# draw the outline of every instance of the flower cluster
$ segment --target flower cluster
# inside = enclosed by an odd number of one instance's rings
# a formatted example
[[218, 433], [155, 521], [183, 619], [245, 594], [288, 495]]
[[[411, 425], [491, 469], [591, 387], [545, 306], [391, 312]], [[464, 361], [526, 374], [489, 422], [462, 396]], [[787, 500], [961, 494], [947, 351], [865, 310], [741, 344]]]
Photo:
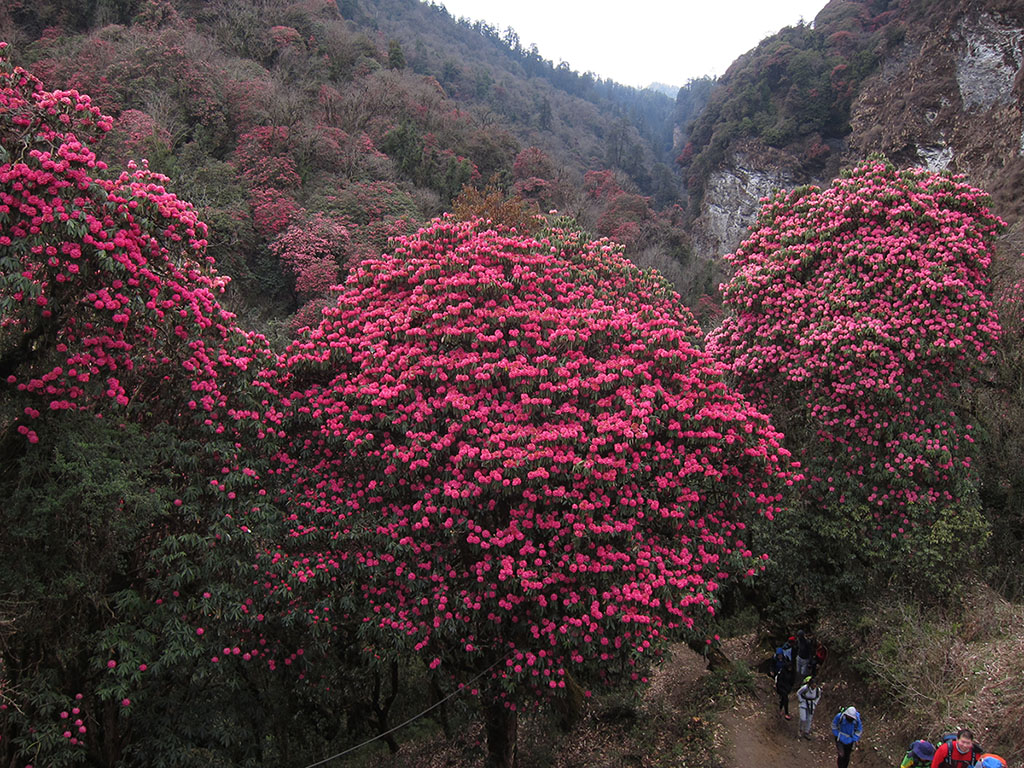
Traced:
[[986, 196], [957, 177], [914, 170], [900, 172], [879, 161], [855, 169], [826, 189], [800, 188], [766, 202], [755, 230], [730, 258], [736, 274], [724, 289], [724, 305], [733, 312], [709, 338], [707, 350], [730, 366], [735, 380], [757, 405], [776, 416], [776, 422], [798, 447], [818, 498], [829, 503], [858, 502], [875, 508], [878, 525], [891, 522], [894, 536], [927, 519], [929, 511], [955, 500], [971, 465], [973, 438], [957, 402], [962, 387], [974, 379], [977, 367], [987, 361], [1001, 330], [987, 293], [990, 249], [1002, 222], [988, 210]]
[[733, 574], [753, 574], [763, 561], [744, 541], [746, 521], [758, 514], [772, 516], [792, 475], [788, 455], [766, 418], [726, 386], [721, 368], [693, 343], [700, 332], [662, 278], [632, 266], [609, 241], [588, 242], [576, 233], [552, 231], [542, 240], [485, 229], [481, 223], [440, 220], [397, 243], [392, 253], [360, 263], [319, 326], [291, 346], [280, 375], [287, 449], [280, 455], [282, 485], [290, 499], [296, 547], [309, 550], [290, 557], [286, 579], [267, 584], [292, 596], [317, 583], [335, 590], [349, 567], [372, 626], [399, 634], [437, 666], [481, 668], [501, 659], [494, 673], [508, 688], [559, 689], [570, 666], [588, 668], [593, 678], [651, 656], [665, 636], [714, 610], [718, 586]]
[[109, 129], [112, 122], [79, 93], [46, 91], [36, 78], [0, 58], [0, 139], [6, 160], [0, 167], [0, 243], [5, 257], [0, 261], [0, 308], [2, 336], [0, 367], [5, 385], [36, 399], [37, 405], [25, 408], [19, 431], [31, 441], [37, 439], [30, 422], [43, 410], [93, 409], [102, 401], [125, 406], [133, 399], [143, 400], [173, 383], [187, 396], [188, 406], [212, 423], [222, 417], [226, 402], [217, 375], [226, 370], [245, 371], [250, 365], [252, 337], [239, 331], [232, 316], [216, 302], [228, 279], [216, 274], [204, 253], [206, 229], [192, 207], [164, 189], [165, 178], [135, 166], [111, 179], [103, 174], [104, 166], [81, 139]]

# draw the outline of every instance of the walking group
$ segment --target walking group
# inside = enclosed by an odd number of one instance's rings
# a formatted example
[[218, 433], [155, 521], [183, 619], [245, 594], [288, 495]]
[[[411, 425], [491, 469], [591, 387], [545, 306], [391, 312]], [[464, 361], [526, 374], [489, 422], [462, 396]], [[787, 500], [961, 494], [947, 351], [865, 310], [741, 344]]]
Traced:
[[966, 728], [962, 728], [954, 733], [950, 733], [941, 737], [937, 746], [928, 740], [919, 740], [912, 743], [901, 763], [899, 768], [986, 768], [1006, 768], [1007, 764], [1003, 758], [992, 753], [986, 753], [975, 739], [972, 731]]
[[[815, 676], [827, 657], [827, 648], [805, 631], [801, 630], [776, 649], [773, 665], [775, 688], [779, 698], [779, 715], [786, 720], [792, 720], [789, 710], [789, 698], [796, 679], [802, 683], [797, 691], [798, 717], [796, 735], [798, 739], [813, 740], [812, 727], [815, 709], [822, 696], [821, 688]], [[953, 733], [944, 734], [935, 745], [929, 740], [916, 740], [910, 746], [898, 768], [1007, 768], [1007, 762], [1000, 756], [985, 752], [977, 742], [971, 730], [963, 728]], [[831, 730], [837, 754], [837, 768], [848, 768], [853, 750], [861, 738], [863, 727], [861, 715], [854, 706], [845, 706], [832, 717]]]
[[797, 694], [799, 720], [798, 721], [797, 736], [811, 740], [811, 725], [815, 708], [821, 696], [821, 690], [815, 679], [818, 670], [827, 658], [827, 648], [802, 630], [790, 638], [776, 649], [773, 670], [776, 691], [779, 696], [779, 710], [784, 719], [792, 720], [789, 710], [789, 697], [794, 685], [794, 679], [799, 680], [800, 684]]

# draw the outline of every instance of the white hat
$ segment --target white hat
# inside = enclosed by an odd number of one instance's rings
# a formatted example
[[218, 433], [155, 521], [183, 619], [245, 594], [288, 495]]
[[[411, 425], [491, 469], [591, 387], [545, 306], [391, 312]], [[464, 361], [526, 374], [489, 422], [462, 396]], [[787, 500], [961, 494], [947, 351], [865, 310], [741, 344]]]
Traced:
[[849, 707], [843, 712], [844, 716], [851, 718], [855, 718], [858, 717], [858, 712], [853, 706]]

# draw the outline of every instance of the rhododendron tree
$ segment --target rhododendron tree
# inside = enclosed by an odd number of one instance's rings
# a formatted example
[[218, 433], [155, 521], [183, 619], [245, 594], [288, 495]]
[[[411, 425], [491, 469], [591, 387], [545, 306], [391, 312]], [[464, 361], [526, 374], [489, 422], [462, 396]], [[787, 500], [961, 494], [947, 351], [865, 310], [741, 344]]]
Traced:
[[[192, 207], [164, 189], [164, 179], [141, 168], [110, 174], [89, 147], [112, 123], [85, 96], [74, 91], [47, 91], [36, 78], [0, 57], [0, 482], [0, 592], [12, 598], [0, 604], [0, 688], [0, 761], [9, 765], [137, 764], [147, 751], [169, 761], [198, 745], [216, 745], [240, 761], [261, 748], [234, 740], [240, 703], [260, 696], [244, 674], [219, 675], [208, 659], [251, 625], [245, 610], [251, 567], [263, 538], [280, 517], [261, 494], [258, 427], [267, 394], [259, 376], [272, 358], [262, 338], [242, 332], [216, 298], [225, 285], [204, 256], [205, 229]], [[176, 698], [198, 695], [219, 713], [181, 708]]]
[[918, 170], [899, 171], [885, 161], [872, 161], [847, 173], [828, 188], [802, 187], [766, 201], [754, 230], [729, 259], [736, 273], [724, 288], [724, 305], [732, 313], [709, 338], [707, 350], [730, 366], [734, 381], [756, 405], [772, 414], [808, 474], [810, 508], [853, 519], [888, 542], [936, 521], [944, 509], [975, 503], [970, 477], [976, 446], [962, 394], [991, 356], [1001, 328], [987, 292], [991, 248], [1002, 223], [989, 209], [987, 196], [958, 177]]
[[516, 157], [512, 167], [513, 191], [521, 198], [535, 201], [542, 210], [562, 207], [566, 199], [566, 191], [552, 160], [545, 152], [537, 147], [530, 146], [521, 151]]
[[597, 232], [625, 245], [631, 245], [640, 240], [645, 231], [656, 217], [648, 198], [633, 194], [621, 193], [611, 199], [600, 214], [597, 224]]
[[165, 178], [141, 168], [109, 176], [86, 143], [110, 128], [110, 120], [78, 92], [46, 91], [35, 77], [0, 60], [0, 124], [6, 161], [0, 168], [0, 209], [4, 224], [0, 303], [2, 338], [0, 369], [7, 387], [37, 398], [38, 407], [20, 415], [18, 431], [32, 440], [31, 423], [40, 410], [92, 409], [101, 397], [123, 406], [174, 379], [192, 392], [189, 406], [216, 421], [227, 400], [219, 389], [218, 370], [247, 370], [252, 340], [236, 328], [232, 317], [215, 300], [228, 281], [212, 271], [203, 252], [206, 231], [192, 207], [164, 189]]
[[288, 446], [280, 455], [282, 490], [292, 514], [293, 540], [286, 579], [272, 584], [326, 619], [332, 592], [346, 597], [341, 612], [363, 604], [365, 625], [383, 647], [401, 642], [436, 672], [460, 681], [481, 676], [471, 687], [483, 695], [492, 761], [506, 766], [512, 757], [517, 710], [561, 691], [575, 678], [590, 684], [638, 679], [664, 643], [713, 611], [723, 581], [759, 570], [762, 557], [747, 546], [745, 527], [754, 516], [774, 514], [793, 469], [769, 421], [724, 383], [722, 370], [699, 347], [696, 325], [660, 276], [634, 268], [609, 241], [588, 242], [573, 232], [551, 231], [543, 240], [487, 229], [479, 222], [437, 221], [413, 236], [399, 239], [391, 253], [361, 262], [318, 327], [292, 345], [277, 385], [285, 397], [281, 424]]
[[241, 136], [233, 158], [240, 174], [250, 186], [250, 202], [254, 224], [258, 233], [269, 240], [286, 229], [291, 224], [300, 218], [302, 210], [295, 198], [303, 183], [288, 148], [289, 128], [282, 126], [260, 126]]
[[295, 290], [299, 297], [306, 300], [327, 294], [332, 286], [337, 283], [348, 258], [350, 236], [347, 228], [343, 223], [322, 214], [315, 214], [308, 219], [291, 226], [271, 243], [271, 250], [280, 259], [295, 278]]
[[[139, 110], [129, 109], [123, 111], [118, 118], [113, 138], [120, 139], [123, 146], [124, 162], [140, 157], [145, 157], [152, 163], [155, 159], [167, 157], [172, 149], [172, 139], [167, 129], [158, 123], [148, 114]], [[108, 134], [108, 143], [112, 137]]]
[[614, 172], [609, 170], [587, 172], [584, 177], [583, 190], [587, 199], [590, 216], [595, 222], [596, 232], [626, 246], [631, 259], [638, 264], [641, 260], [640, 253], [643, 247], [657, 243], [670, 246], [673, 252], [669, 260], [684, 264], [690, 260], [686, 238], [681, 231], [681, 209], [667, 208], [659, 213], [654, 210], [651, 198], [624, 190]]

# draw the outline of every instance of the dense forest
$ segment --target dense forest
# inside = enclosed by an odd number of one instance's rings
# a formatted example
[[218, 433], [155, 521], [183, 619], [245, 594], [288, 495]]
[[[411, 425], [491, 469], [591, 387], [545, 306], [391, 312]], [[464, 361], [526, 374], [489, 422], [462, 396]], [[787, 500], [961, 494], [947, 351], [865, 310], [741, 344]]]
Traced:
[[[909, 673], [893, 612], [927, 611], [940, 628], [979, 590], [1011, 602], [1024, 597], [1020, 454], [1022, 293], [992, 199], [964, 178], [866, 157], [826, 184], [778, 192], [733, 255], [721, 294], [689, 246], [687, 200], [700, 190], [677, 172], [709, 163], [730, 135], [719, 116], [742, 113], [771, 142], [844, 131], [850, 102], [812, 98], [825, 69], [873, 66], [860, 52], [836, 64], [833, 48], [860, 42], [791, 27], [747, 56], [800, 48], [788, 108], [817, 109], [794, 126], [762, 84], [737, 92], [706, 78], [688, 84], [674, 100], [553, 65], [514, 35], [413, 0], [89, 0], [61, 3], [13, 1], [0, 12], [0, 496], [0, 764], [14, 766], [312, 766], [377, 737], [393, 755], [428, 733], [452, 742], [480, 725], [464, 764], [514, 766], [521, 722], [541, 722], [551, 745], [596, 707], [619, 713], [679, 643], [726, 667], [721, 645], [728, 632], [830, 627], [863, 689], [930, 729], [968, 704], [896, 696]], [[1020, 692], [1005, 691], [980, 722], [989, 748], [1019, 760]], [[886, 33], [881, 21], [860, 33], [874, 47]], [[865, 659], [888, 653], [885, 675]]]
[[830, 3], [816, 16], [813, 26], [803, 25], [785, 28], [739, 58], [727, 72], [720, 87], [696, 115], [678, 162], [686, 172], [692, 206], [698, 206], [708, 172], [716, 167], [735, 143], [756, 138], [771, 148], [784, 149], [801, 162], [798, 170], [805, 178], [838, 173], [844, 140], [850, 132], [850, 106], [865, 78], [876, 70], [887, 52], [902, 41], [905, 30], [899, 8], [907, 3], [873, 0], [869, 2]]

